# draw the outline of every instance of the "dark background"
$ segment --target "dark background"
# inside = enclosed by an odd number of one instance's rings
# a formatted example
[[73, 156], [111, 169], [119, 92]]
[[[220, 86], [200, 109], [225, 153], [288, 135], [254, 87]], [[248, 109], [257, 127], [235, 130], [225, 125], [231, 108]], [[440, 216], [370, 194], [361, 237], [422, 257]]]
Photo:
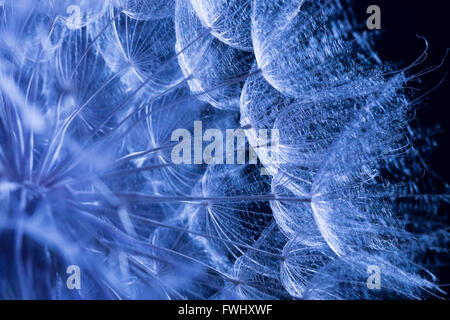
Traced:
[[[353, 11], [358, 21], [366, 22], [368, 15], [365, 11], [369, 5], [378, 5], [381, 10], [381, 30], [376, 42], [376, 48], [382, 61], [393, 62], [397, 69], [407, 67], [420, 56], [425, 47], [424, 41], [416, 36], [423, 36], [428, 42], [428, 57], [422, 65], [414, 69], [412, 73], [418, 73], [428, 67], [439, 65], [450, 47], [450, 1], [446, 0], [354, 0]], [[422, 99], [418, 105], [416, 120], [414, 125], [432, 128], [439, 124], [441, 131], [434, 137], [438, 144], [437, 148], [431, 153], [428, 163], [433, 170], [446, 181], [450, 183], [450, 129], [449, 125], [450, 115], [450, 95], [449, 76], [444, 76], [449, 72], [450, 54], [440, 68], [422, 77], [420, 84], [413, 85], [423, 90], [417, 93], [418, 97], [428, 92], [444, 79], [440, 85]], [[449, 295], [450, 271], [448, 264], [438, 271], [434, 270], [445, 290]], [[448, 216], [448, 212], [444, 213]]]
[[[450, 48], [450, 1], [446, 0], [354, 0], [353, 10], [358, 21], [365, 21], [369, 15], [366, 12], [367, 7], [372, 4], [380, 6], [381, 12], [381, 30], [376, 42], [376, 48], [382, 61], [395, 62], [396, 69], [408, 66], [420, 56], [425, 47], [424, 41], [416, 36], [423, 36], [429, 42], [428, 57], [422, 65], [414, 69], [412, 73], [417, 73], [431, 66], [439, 65], [446, 53], [447, 48]], [[432, 127], [438, 125], [442, 128], [442, 132], [435, 136], [439, 146], [432, 153], [429, 164], [436, 172], [448, 182], [450, 181], [449, 150], [450, 146], [449, 142], [450, 132], [449, 122], [450, 118], [450, 97], [449, 74], [438, 87], [424, 97], [419, 103], [416, 120], [421, 126]], [[440, 68], [422, 77], [420, 84], [413, 85], [423, 90], [417, 94], [417, 98], [426, 93], [437, 85], [449, 71], [450, 59], [450, 54]]]

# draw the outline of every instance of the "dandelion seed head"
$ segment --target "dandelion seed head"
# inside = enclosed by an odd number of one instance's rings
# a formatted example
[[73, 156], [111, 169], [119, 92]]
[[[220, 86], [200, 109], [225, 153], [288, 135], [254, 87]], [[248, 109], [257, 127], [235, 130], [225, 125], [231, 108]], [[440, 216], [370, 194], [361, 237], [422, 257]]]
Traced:
[[[250, 0], [217, 1], [203, 0], [152, 1], [136, 0], [90, 1], [0, 1], [0, 273], [0, 299], [419, 299], [443, 296], [436, 277], [429, 270], [431, 260], [439, 262], [448, 247], [448, 227], [438, 214], [449, 201], [447, 184], [428, 167], [424, 156], [434, 148], [433, 129], [412, 129], [410, 123], [416, 102], [406, 87], [418, 76], [382, 64], [366, 33], [359, 30], [347, 12], [348, 1]], [[67, 283], [71, 265], [81, 272], [81, 290], [69, 290]], [[260, 130], [276, 130], [278, 141], [261, 146]], [[227, 144], [227, 131], [243, 130], [245, 142]], [[371, 272], [382, 272], [381, 290], [370, 290]], [[245, 163], [233, 163], [239, 153], [245, 153]], [[250, 162], [250, 152], [256, 152], [257, 163]], [[268, 156], [269, 144], [277, 158]], [[174, 162], [174, 152], [181, 161]]]

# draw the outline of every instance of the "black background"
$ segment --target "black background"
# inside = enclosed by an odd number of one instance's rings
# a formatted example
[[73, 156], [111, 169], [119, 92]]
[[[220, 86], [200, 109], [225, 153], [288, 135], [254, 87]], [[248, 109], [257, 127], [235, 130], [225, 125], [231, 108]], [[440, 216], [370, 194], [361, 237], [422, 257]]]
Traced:
[[[398, 68], [407, 67], [423, 53], [425, 46], [424, 41], [416, 36], [422, 36], [429, 42], [428, 57], [420, 67], [414, 69], [415, 74], [431, 66], [439, 65], [450, 47], [450, 36], [449, 32], [450, 18], [450, 0], [430, 0], [426, 1], [408, 0], [354, 0], [353, 10], [358, 21], [363, 21], [369, 16], [366, 12], [367, 7], [372, 4], [380, 6], [381, 12], [381, 33], [376, 42], [376, 48], [382, 61], [394, 63]], [[449, 142], [450, 132], [449, 122], [450, 118], [450, 90], [448, 75], [440, 85], [421, 100], [418, 106], [416, 119], [421, 126], [432, 127], [439, 125], [443, 131], [435, 137], [439, 145], [431, 155], [430, 166], [442, 177], [448, 182], [450, 181], [449, 150], [450, 146]], [[440, 68], [422, 77], [421, 84], [414, 86], [422, 89], [418, 96], [426, 93], [437, 85], [449, 71], [450, 59], [449, 55]]]

